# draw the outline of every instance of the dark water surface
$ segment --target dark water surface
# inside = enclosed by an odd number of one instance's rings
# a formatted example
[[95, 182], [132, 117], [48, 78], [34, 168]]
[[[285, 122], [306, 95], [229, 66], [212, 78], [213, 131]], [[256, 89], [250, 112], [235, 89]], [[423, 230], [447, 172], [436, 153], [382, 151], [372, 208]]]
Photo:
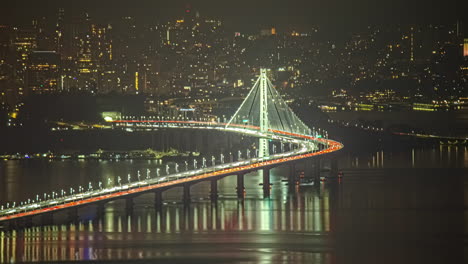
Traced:
[[[362, 152], [357, 154], [344, 151], [339, 158], [339, 167], [345, 174], [341, 181], [334, 180], [317, 186], [306, 186], [290, 192], [283, 181], [289, 171], [288, 167], [273, 169], [272, 174], [272, 199], [262, 199], [261, 179], [256, 173], [245, 176], [246, 200], [238, 200], [235, 193], [236, 177], [226, 177], [219, 182], [220, 199], [216, 202], [209, 201], [209, 183], [201, 183], [192, 187], [192, 201], [189, 206], [181, 203], [181, 190], [177, 188], [164, 192], [165, 204], [161, 210], [154, 209], [154, 195], [147, 194], [137, 198], [133, 213], [126, 212], [122, 200], [106, 204], [104, 215], [98, 216], [96, 206], [79, 209], [79, 223], [67, 223], [65, 212], [54, 214], [54, 224], [13, 231], [0, 231], [0, 263], [42, 262], [58, 263], [90, 260], [94, 262], [121, 263], [354, 263], [464, 263], [466, 259], [468, 218], [468, 150], [463, 147], [438, 147], [387, 152]], [[125, 179], [128, 173], [135, 175], [139, 169], [144, 176], [147, 168], [153, 171], [162, 165], [155, 161], [57, 161], [30, 160], [26, 161], [4, 161], [0, 163], [0, 202], [23, 200], [45, 192], [94, 183], [119, 176]]]

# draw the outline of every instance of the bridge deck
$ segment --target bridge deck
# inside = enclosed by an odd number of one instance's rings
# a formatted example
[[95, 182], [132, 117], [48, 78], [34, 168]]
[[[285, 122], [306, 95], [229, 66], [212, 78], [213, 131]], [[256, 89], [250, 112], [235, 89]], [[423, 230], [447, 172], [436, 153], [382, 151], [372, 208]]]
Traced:
[[[250, 127], [246, 130], [244, 127], [236, 128], [226, 128], [223, 123], [209, 122], [187, 121], [168, 120], [164, 121], [154, 120], [148, 120], [146, 121], [139, 121], [139, 124], [146, 124], [156, 123], [166, 127], [171, 127], [171, 124], [177, 124], [177, 127], [188, 128], [214, 129], [247, 134], [259, 137], [266, 137], [298, 144], [301, 148], [287, 152], [273, 155], [266, 158], [255, 158], [217, 165], [212, 167], [182, 172], [157, 178], [140, 181], [125, 185], [77, 194], [29, 204], [24, 206], [10, 208], [0, 211], [0, 222], [28, 217], [51, 212], [122, 198], [128, 196], [140, 194], [164, 188], [172, 187], [186, 183], [201, 181], [211, 178], [247, 172], [278, 165], [282, 163], [288, 162], [325, 154], [339, 150], [344, 146], [340, 143], [332, 140], [275, 130], [270, 130], [267, 134], [259, 132], [257, 127]], [[322, 144], [327, 147], [322, 150], [315, 151], [315, 144]], [[115, 123], [138, 123], [133, 120], [122, 120]]]

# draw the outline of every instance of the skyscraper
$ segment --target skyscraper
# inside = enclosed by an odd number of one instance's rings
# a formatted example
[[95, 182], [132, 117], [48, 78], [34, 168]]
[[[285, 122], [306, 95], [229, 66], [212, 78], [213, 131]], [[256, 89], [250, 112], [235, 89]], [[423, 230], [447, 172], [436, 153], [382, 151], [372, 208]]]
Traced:
[[28, 92], [37, 93], [52, 93], [57, 91], [58, 89], [60, 74], [60, 55], [54, 51], [33, 51], [29, 56], [29, 63], [27, 71], [27, 84]]

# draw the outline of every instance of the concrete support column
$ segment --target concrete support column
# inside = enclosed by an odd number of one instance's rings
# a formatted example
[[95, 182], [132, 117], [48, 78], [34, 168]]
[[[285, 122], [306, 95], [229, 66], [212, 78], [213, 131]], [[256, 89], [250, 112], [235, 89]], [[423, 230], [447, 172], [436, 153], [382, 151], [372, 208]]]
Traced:
[[102, 218], [105, 214], [105, 203], [103, 202], [101, 202], [97, 204], [96, 213], [98, 217]]
[[53, 220], [53, 213], [45, 213], [40, 216], [40, 219], [41, 225], [53, 225], [54, 221]]
[[190, 194], [190, 186], [191, 188], [190, 184], [186, 183], [183, 186], [183, 202], [185, 203], [189, 203], [191, 201]]
[[338, 161], [335, 157], [331, 157], [330, 162], [330, 176], [333, 177], [338, 177]]
[[79, 221], [78, 207], [74, 207], [67, 210], [67, 222], [70, 223], [75, 223]]
[[154, 203], [155, 203], [155, 207], [158, 208], [162, 208], [163, 203], [163, 199], [162, 192], [161, 190], [156, 190], [154, 194], [155, 194]]
[[242, 173], [237, 175], [237, 185], [236, 189], [237, 191], [237, 196], [239, 199], [243, 199], [245, 195], [244, 177], [244, 173], [243, 175]]
[[4, 230], [11, 230], [15, 229], [17, 225], [16, 224], [16, 220], [9, 220], [11, 221], [2, 222], [0, 225], [0, 227]]
[[129, 197], [125, 199], [125, 208], [127, 213], [129, 213], [133, 212], [133, 209], [134, 205], [133, 198], [131, 197]]
[[20, 219], [21, 225], [23, 227], [29, 227], [33, 226], [33, 217], [31, 216], [27, 216], [25, 217], [24, 217]]
[[264, 168], [263, 170], [262, 168], [263, 178], [263, 186], [264, 198], [269, 198], [270, 196], [270, 169], [268, 168]]
[[216, 200], [218, 197], [218, 186], [217, 181], [219, 180], [215, 178], [210, 180], [210, 196], [211, 200]]
[[293, 162], [292, 161], [289, 165], [289, 170], [288, 185], [290, 189], [295, 188], [298, 180], [296, 169], [296, 164]]
[[313, 174], [314, 180], [316, 183], [320, 182], [321, 164], [320, 158], [319, 157], [315, 157], [313, 160], [314, 169], [313, 170]]

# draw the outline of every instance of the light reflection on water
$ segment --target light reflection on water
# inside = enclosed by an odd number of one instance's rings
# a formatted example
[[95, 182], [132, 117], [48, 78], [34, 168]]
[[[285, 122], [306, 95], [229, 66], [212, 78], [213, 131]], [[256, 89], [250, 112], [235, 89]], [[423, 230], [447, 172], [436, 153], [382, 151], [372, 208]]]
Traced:
[[[338, 163], [344, 174], [342, 181], [289, 190], [282, 180], [289, 171], [287, 167], [272, 170], [272, 199], [262, 199], [261, 177], [255, 173], [244, 177], [247, 197], [244, 201], [236, 199], [236, 177], [227, 177], [219, 181], [220, 199], [214, 203], [209, 200], [209, 183], [201, 183], [192, 187], [192, 203], [188, 206], [182, 204], [180, 187], [164, 192], [165, 204], [161, 210], [154, 209], [154, 194], [146, 194], [136, 198], [134, 212], [126, 212], [123, 200], [107, 204], [103, 213], [93, 206], [79, 209], [79, 222], [69, 223], [65, 212], [54, 215], [54, 224], [11, 231], [0, 231], [0, 262], [61, 262], [69, 260], [152, 260], [168, 263], [194, 262], [203, 263], [415, 263], [461, 263], [468, 249], [465, 244], [468, 227], [468, 183], [467, 178], [468, 156], [466, 148], [442, 147], [393, 152], [382, 152], [351, 154], [344, 152]], [[47, 191], [53, 186], [59, 188], [86, 183], [91, 180], [102, 179], [156, 168], [159, 164], [145, 161], [121, 162], [31, 162], [9, 161], [1, 164], [0, 185], [0, 197], [1, 201], [25, 199], [32, 191]], [[40, 216], [32, 220], [39, 224]], [[326, 169], [330, 164], [324, 161], [323, 165]]]
[[[1, 232], [1, 251], [0, 262], [56, 261], [97, 259], [102, 260], [153, 258], [176, 255], [209, 258], [212, 253], [224, 255], [223, 250], [244, 251], [245, 246], [255, 256], [266, 254], [264, 250], [271, 250], [270, 245], [274, 245], [284, 239], [291, 245], [299, 243], [310, 242], [317, 245], [324, 254], [328, 252], [329, 244], [326, 232], [330, 231], [330, 214], [328, 210], [328, 191], [319, 194], [320, 189], [313, 189], [306, 195], [300, 194], [296, 197], [291, 196], [288, 200], [276, 199], [247, 199], [243, 201], [229, 199], [216, 202], [200, 201], [187, 206], [177, 203], [164, 206], [161, 211], [149, 206], [137, 206], [130, 215], [122, 209], [119, 202], [107, 204], [103, 217], [83, 220], [78, 223], [66, 223], [48, 226], [26, 228], [19, 231]], [[95, 208], [85, 208], [80, 211], [80, 217], [92, 214]], [[200, 250], [210, 252], [205, 255], [197, 250], [186, 249], [184, 245], [197, 248], [196, 244], [200, 244]], [[54, 221], [63, 222], [61, 215], [57, 214]], [[220, 251], [211, 251], [212, 247], [219, 247]], [[291, 261], [291, 257], [284, 260]], [[262, 249], [264, 245], [269, 246]]]

